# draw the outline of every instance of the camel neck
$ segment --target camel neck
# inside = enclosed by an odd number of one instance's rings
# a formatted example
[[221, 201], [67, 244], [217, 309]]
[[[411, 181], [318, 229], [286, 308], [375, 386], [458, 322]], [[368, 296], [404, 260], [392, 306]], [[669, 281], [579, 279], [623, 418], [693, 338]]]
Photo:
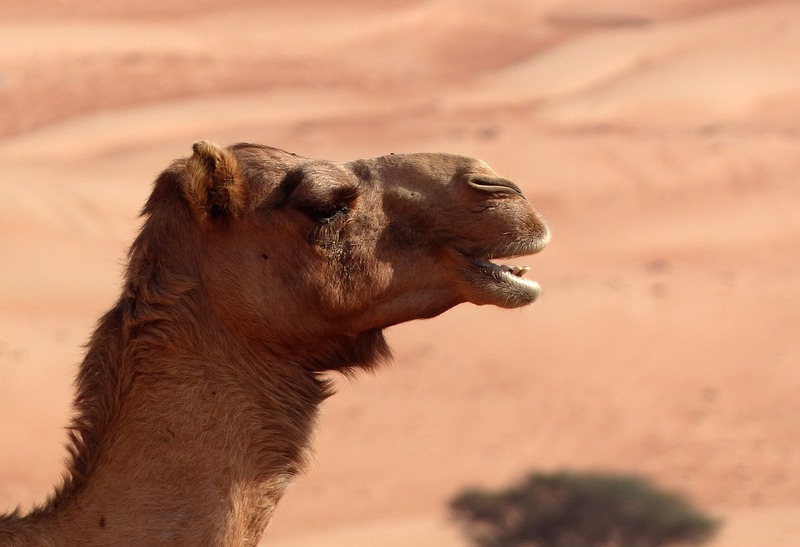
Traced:
[[[141, 339], [118, 339], [122, 332], [108, 316], [98, 329], [80, 372], [68, 478], [45, 507], [24, 518], [40, 539], [44, 533], [58, 545], [59, 538], [82, 544], [124, 544], [251, 545], [258, 541], [287, 485], [305, 467], [319, 404], [326, 397], [325, 384], [304, 369], [224, 345], [228, 351], [187, 352], [177, 351], [132, 350]], [[108, 388], [100, 397], [89, 380], [99, 375], [94, 381]]]

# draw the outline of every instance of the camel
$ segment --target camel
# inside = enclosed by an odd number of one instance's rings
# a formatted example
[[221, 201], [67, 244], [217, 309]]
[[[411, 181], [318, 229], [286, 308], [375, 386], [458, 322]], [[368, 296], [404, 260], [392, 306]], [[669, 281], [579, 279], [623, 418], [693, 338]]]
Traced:
[[98, 322], [77, 375], [73, 417], [69, 430], [67, 471], [53, 496], [24, 516], [19, 511], [0, 517], [0, 545], [254, 545], [260, 540], [286, 487], [307, 465], [319, 406], [332, 390], [325, 371], [349, 373], [377, 366], [391, 356], [382, 329], [402, 322], [433, 317], [463, 302], [512, 308], [534, 303], [540, 292], [539, 284], [523, 277], [529, 268], [502, 265], [491, 261], [536, 253], [549, 242], [549, 229], [514, 183], [497, 175], [484, 161], [450, 154], [392, 155], [343, 163], [313, 160], [267, 146], [241, 143], [226, 148], [204, 141], [194, 143], [192, 157], [176, 160], [158, 177], [142, 212], [143, 224], [130, 249], [121, 297]]

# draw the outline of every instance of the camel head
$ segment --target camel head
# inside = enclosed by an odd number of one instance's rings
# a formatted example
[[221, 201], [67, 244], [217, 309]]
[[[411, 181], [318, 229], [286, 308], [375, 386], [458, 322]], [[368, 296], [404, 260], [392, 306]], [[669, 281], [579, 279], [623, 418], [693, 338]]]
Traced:
[[[539, 297], [540, 285], [523, 277], [528, 268], [504, 266], [498, 260], [537, 253], [549, 242], [546, 224], [514, 183], [498, 175], [482, 160], [447, 154], [392, 155], [343, 163], [308, 159], [270, 147], [246, 144], [223, 148], [204, 141], [196, 143], [191, 158], [174, 163], [161, 177], [144, 212], [164, 226], [180, 214], [177, 207], [159, 208], [164, 199], [183, 200], [190, 222], [178, 222], [174, 229], [174, 256], [184, 256], [181, 275], [195, 277], [215, 313], [249, 340], [261, 340], [272, 346], [290, 341], [289, 346], [358, 337], [404, 321], [435, 316], [460, 303], [489, 304], [509, 308], [530, 304]], [[181, 188], [179, 194], [162, 187]]]

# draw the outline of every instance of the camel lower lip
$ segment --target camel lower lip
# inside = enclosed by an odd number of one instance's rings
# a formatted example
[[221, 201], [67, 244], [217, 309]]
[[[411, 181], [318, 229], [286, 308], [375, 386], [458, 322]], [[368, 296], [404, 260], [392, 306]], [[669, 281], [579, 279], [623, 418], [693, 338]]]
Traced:
[[491, 277], [492, 281], [512, 286], [517, 290], [521, 291], [527, 294], [530, 298], [535, 299], [539, 295], [541, 288], [538, 282], [521, 277], [531, 269], [526, 266], [522, 268], [493, 263], [487, 260], [473, 259], [473, 264], [486, 275]]

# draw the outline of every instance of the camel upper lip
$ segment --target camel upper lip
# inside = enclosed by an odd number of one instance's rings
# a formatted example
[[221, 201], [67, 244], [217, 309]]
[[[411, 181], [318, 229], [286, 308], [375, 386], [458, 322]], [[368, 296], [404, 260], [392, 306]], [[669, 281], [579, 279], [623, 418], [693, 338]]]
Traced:
[[520, 257], [533, 255], [541, 251], [546, 245], [550, 238], [540, 241], [524, 241], [493, 248], [468, 250], [464, 249], [458, 249], [461, 254], [474, 262], [488, 262], [496, 260], [514, 259]]

